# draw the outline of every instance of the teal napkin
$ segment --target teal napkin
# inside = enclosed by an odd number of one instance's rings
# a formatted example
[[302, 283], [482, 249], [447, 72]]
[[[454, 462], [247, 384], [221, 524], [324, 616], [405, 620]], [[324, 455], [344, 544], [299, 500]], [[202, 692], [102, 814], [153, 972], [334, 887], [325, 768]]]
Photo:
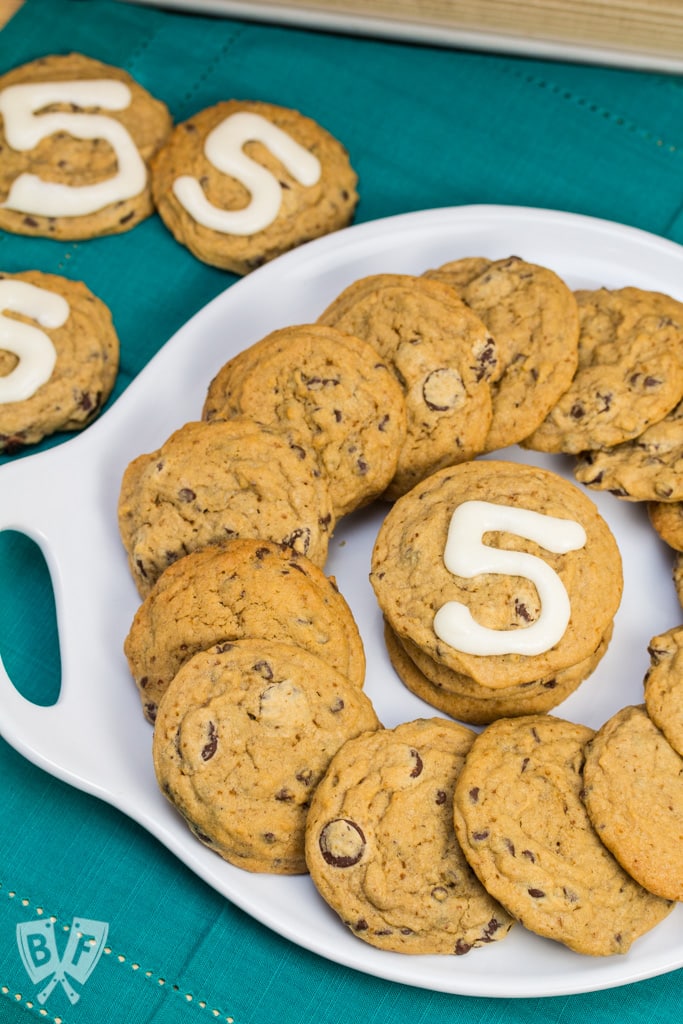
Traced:
[[[346, 144], [360, 179], [358, 222], [416, 210], [475, 202], [555, 208], [617, 220], [683, 242], [683, 82], [673, 76], [498, 56], [155, 10], [106, 0], [30, 0], [0, 34], [0, 72], [43, 54], [76, 50], [124, 68], [169, 106], [176, 121], [225, 98], [261, 99], [300, 109], [323, 125]], [[538, 999], [486, 999], [443, 995], [379, 980], [328, 962], [275, 935], [227, 902], [185, 868], [150, 835], [115, 810], [59, 782], [0, 741], [0, 1019], [126, 1022], [222, 1021], [231, 1024], [341, 1024], [350, 1020], [439, 1024], [515, 1022], [573, 1024], [590, 1017], [604, 1021], [672, 1024], [680, 1018], [680, 970], [613, 991]], [[150, 358], [192, 314], [236, 280], [233, 276], [205, 266], [177, 245], [155, 215], [129, 234], [73, 244], [0, 235], [0, 268], [10, 272], [33, 268], [83, 280], [111, 308], [123, 351], [113, 403]], [[59, 691], [59, 652], [50, 582], [39, 550], [23, 536], [0, 534], [0, 652], [19, 688], [38, 703], [50, 703]], [[21, 960], [16, 928], [34, 922], [48, 922], [62, 948], [78, 915], [107, 924], [100, 960], [73, 1005], [59, 983], [44, 1002]], [[27, 937], [38, 959], [50, 927]], [[59, 435], [38, 448], [64, 443]]]

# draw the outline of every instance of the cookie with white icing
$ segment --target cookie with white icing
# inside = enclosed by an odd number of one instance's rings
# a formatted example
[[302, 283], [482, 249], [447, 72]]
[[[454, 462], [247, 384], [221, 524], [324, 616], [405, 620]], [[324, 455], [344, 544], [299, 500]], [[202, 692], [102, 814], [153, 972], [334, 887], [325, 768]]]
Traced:
[[78, 53], [45, 56], [7, 72], [0, 79], [0, 228], [14, 233], [65, 240], [78, 240], [128, 231], [154, 212], [148, 161], [170, 133], [173, 123], [166, 105], [135, 81], [127, 72]]
[[357, 177], [344, 146], [317, 122], [297, 111], [265, 102], [228, 100], [201, 111], [177, 126], [153, 162], [153, 194], [159, 214], [173, 236], [203, 262], [242, 275], [298, 245], [350, 224], [357, 202]]
[[549, 471], [534, 466], [483, 459], [440, 470], [397, 501], [380, 527], [373, 551], [370, 577], [381, 611], [398, 637], [411, 642], [433, 661], [493, 691], [549, 678], [592, 657], [606, 636], [621, 599], [623, 581], [620, 555], [615, 539], [593, 502], [575, 485]]
[[37, 271], [28, 271], [17, 274], [0, 274], [0, 451], [11, 455], [59, 431], [76, 431], [86, 426], [98, 413], [113, 389], [119, 365], [119, 340], [109, 309], [84, 283]]

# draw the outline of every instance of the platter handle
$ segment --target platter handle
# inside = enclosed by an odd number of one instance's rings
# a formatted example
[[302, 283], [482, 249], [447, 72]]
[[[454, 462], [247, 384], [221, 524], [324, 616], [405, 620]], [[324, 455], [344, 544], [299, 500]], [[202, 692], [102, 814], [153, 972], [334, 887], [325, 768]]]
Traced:
[[98, 573], [98, 563], [107, 564], [108, 548], [112, 547], [111, 513], [107, 513], [107, 481], [82, 436], [60, 446], [0, 467], [0, 531], [19, 531], [37, 544], [44, 556], [53, 588], [58, 631], [61, 681], [58, 699], [47, 707], [33, 703], [18, 691], [0, 658], [0, 734], [23, 755], [46, 770], [82, 788], [97, 789], [107, 776], [99, 768], [98, 746], [111, 730], [107, 720], [107, 700], [102, 700], [101, 677], [106, 674], [107, 627], [111, 636], [111, 622], [95, 598], [106, 584]]

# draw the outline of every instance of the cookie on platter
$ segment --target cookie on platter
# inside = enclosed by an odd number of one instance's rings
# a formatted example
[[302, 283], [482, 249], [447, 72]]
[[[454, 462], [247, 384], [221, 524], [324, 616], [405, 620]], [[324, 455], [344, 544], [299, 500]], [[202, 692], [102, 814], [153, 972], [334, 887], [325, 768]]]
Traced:
[[202, 414], [207, 421], [245, 414], [273, 428], [283, 427], [316, 451], [322, 472], [327, 479], [337, 519], [381, 496], [394, 476], [406, 432], [405, 403], [402, 388], [371, 344], [321, 324], [305, 324], [276, 330], [230, 359], [210, 382]]
[[648, 646], [650, 665], [644, 679], [644, 697], [647, 713], [679, 755], [683, 756], [683, 627], [677, 626], [660, 635], [653, 637]]
[[470, 460], [482, 451], [492, 418], [491, 378], [496, 372], [496, 346], [487, 328], [448, 285], [423, 277], [395, 274], [378, 274], [359, 279], [344, 289], [317, 319], [370, 343], [392, 370], [404, 389], [407, 411], [407, 435], [387, 497], [394, 500], [439, 467]]
[[253, 537], [270, 540], [307, 557], [320, 567], [325, 564], [330, 536], [334, 524], [330, 496], [313, 451], [277, 432], [245, 417], [226, 420], [188, 422], [176, 431], [156, 451], [138, 456], [125, 469], [120, 490], [118, 508], [119, 528], [131, 572], [143, 599], [164, 570], [181, 557], [206, 546], [223, 544], [240, 537]]
[[615, 713], [597, 732], [586, 747], [583, 797], [589, 817], [600, 839], [630, 876], [648, 891], [668, 900], [683, 901], [683, 845], [681, 831], [683, 816], [683, 759], [653, 722], [643, 706], [628, 706]]
[[627, 952], [633, 942], [663, 920], [673, 908], [673, 902], [655, 895], [640, 886], [620, 865], [594, 829], [582, 800], [585, 748], [594, 734], [590, 728], [549, 715], [534, 715], [511, 719], [501, 719], [486, 727], [472, 745], [456, 784], [454, 802], [455, 830], [468, 862], [489, 892], [528, 929], [586, 955], [603, 956]]
[[506, 259], [493, 260], [471, 257], [453, 261], [426, 272], [425, 276], [450, 284], [486, 325], [496, 342], [498, 361], [498, 375], [492, 385], [493, 417], [483, 450], [493, 451], [523, 440], [537, 428], [572, 382], [578, 363], [579, 320], [576, 300], [573, 293], [560, 277], [548, 268], [512, 256]]
[[615, 539], [590, 498], [575, 485], [546, 469], [498, 460], [477, 460], [439, 470], [397, 501], [381, 524], [373, 549], [370, 578], [382, 613], [401, 642], [410, 644], [433, 663], [494, 692], [529, 683], [540, 684], [595, 657], [607, 639], [623, 592], [621, 558]]
[[580, 316], [579, 365], [572, 384], [552, 409], [542, 424], [523, 442], [525, 447], [546, 452], [574, 454], [608, 448], [636, 438], [667, 415], [683, 397], [683, 304], [667, 295], [631, 287], [619, 289], [579, 290], [576, 294]]
[[306, 826], [306, 862], [313, 881], [322, 896], [357, 937], [380, 949], [411, 954], [465, 954], [473, 948], [505, 938], [514, 922], [484, 889], [463, 856], [453, 829], [452, 803], [455, 781], [475, 734], [462, 725], [435, 718], [404, 723], [391, 730], [372, 731], [346, 742], [333, 758], [312, 799]]
[[195, 836], [230, 862], [248, 871], [282, 874], [305, 874], [304, 828], [311, 797], [337, 749], [348, 739], [381, 726], [366, 694], [319, 657], [294, 645], [259, 639], [246, 639], [220, 645], [194, 655], [178, 672], [160, 701], [153, 737], [153, 764], [160, 788], [187, 821]]
[[123, 646], [147, 719], [154, 722], [159, 700], [182, 665], [193, 655], [223, 641], [252, 637], [289, 642], [316, 654], [361, 688], [365, 678], [365, 656], [362, 641], [350, 609], [333, 580], [303, 555], [269, 541], [241, 537], [221, 547], [209, 547], [190, 553], [166, 568], [136, 612]]

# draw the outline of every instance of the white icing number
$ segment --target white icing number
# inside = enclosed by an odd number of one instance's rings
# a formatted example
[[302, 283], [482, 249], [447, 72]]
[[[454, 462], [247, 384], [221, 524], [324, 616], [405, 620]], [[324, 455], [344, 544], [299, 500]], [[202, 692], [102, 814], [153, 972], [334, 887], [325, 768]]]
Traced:
[[20, 360], [10, 373], [0, 377], [0, 404], [21, 401], [31, 397], [51, 376], [56, 360], [56, 351], [50, 338], [39, 328], [3, 315], [4, 310], [10, 310], [36, 320], [42, 327], [55, 328], [62, 326], [69, 316], [69, 305], [63, 296], [23, 281], [7, 279], [0, 281], [0, 349], [11, 352]]
[[243, 209], [228, 211], [217, 207], [208, 201], [197, 178], [187, 175], [179, 176], [173, 183], [173, 192], [180, 203], [195, 220], [208, 228], [222, 233], [248, 236], [268, 227], [277, 218], [282, 198], [282, 189], [274, 175], [243, 152], [243, 146], [250, 141], [258, 141], [266, 145], [288, 170], [302, 185], [309, 186], [319, 181], [321, 170], [320, 163], [316, 157], [274, 124], [258, 114], [242, 111], [229, 116], [206, 136], [204, 154], [217, 170], [240, 181], [251, 194], [251, 201]]
[[567, 627], [571, 612], [569, 597], [562, 581], [554, 570], [539, 557], [524, 552], [501, 550], [482, 543], [482, 536], [489, 531], [506, 531], [536, 542], [548, 551], [563, 553], [583, 547], [586, 542], [585, 529], [575, 521], [556, 518], [529, 510], [479, 501], [468, 501], [459, 506], [452, 515], [444, 556], [445, 567], [454, 574], [468, 578], [484, 573], [492, 573], [525, 577], [535, 584], [541, 603], [541, 615], [530, 626], [519, 629], [497, 630], [482, 626], [475, 621], [466, 606], [458, 602], [447, 602], [437, 612], [434, 619], [434, 629], [439, 638], [457, 650], [473, 655], [499, 655], [511, 653], [534, 655], [547, 651], [561, 639]]
[[147, 180], [146, 167], [130, 134], [120, 122], [106, 115], [72, 111], [39, 112], [51, 104], [68, 103], [81, 107], [94, 106], [114, 111], [125, 109], [130, 103], [131, 91], [123, 81], [107, 80], [58, 81], [13, 85], [0, 92], [0, 113], [4, 117], [6, 139], [13, 149], [23, 151], [32, 149], [43, 139], [60, 131], [80, 139], [102, 138], [109, 142], [116, 154], [118, 165], [117, 174], [95, 184], [78, 186], [46, 181], [31, 173], [20, 174], [13, 182], [3, 207], [25, 213], [54, 217], [88, 215], [112, 203], [131, 198], [143, 191]]

